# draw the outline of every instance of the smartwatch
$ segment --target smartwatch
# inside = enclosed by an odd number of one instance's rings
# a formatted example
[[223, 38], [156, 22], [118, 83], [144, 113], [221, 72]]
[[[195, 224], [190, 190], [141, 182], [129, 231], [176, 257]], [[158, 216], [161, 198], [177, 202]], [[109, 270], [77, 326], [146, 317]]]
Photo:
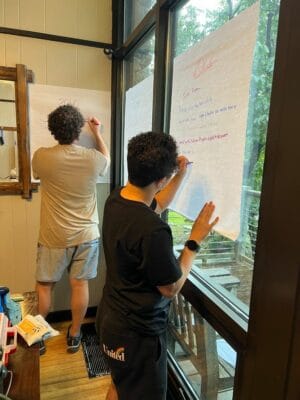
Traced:
[[185, 245], [188, 249], [197, 253], [200, 249], [200, 245], [194, 240], [187, 240], [185, 243]]

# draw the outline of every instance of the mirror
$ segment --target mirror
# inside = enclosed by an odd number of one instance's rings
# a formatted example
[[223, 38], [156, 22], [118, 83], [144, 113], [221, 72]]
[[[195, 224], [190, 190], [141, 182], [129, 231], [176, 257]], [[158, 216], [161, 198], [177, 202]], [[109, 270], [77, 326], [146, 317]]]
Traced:
[[31, 182], [30, 163], [28, 108], [27, 83], [33, 81], [33, 76], [32, 71], [26, 69], [26, 65], [17, 64], [16, 68], [8, 67], [0, 67], [0, 195], [7, 194], [21, 194], [23, 198], [30, 199], [32, 191], [37, 190], [37, 184]]
[[17, 139], [16, 107], [15, 102], [15, 83], [10, 81], [0, 80], [0, 182], [9, 182], [11, 179], [18, 180], [18, 168]]

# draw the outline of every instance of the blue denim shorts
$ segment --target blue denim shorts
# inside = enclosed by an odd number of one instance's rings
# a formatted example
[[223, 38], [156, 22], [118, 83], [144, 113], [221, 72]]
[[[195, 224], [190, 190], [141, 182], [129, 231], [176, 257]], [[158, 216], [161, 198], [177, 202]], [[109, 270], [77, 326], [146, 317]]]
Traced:
[[48, 248], [40, 244], [38, 246], [37, 253], [37, 257], [36, 280], [39, 282], [58, 282], [61, 278], [65, 270], [67, 269], [70, 277], [76, 279], [88, 280], [96, 277], [99, 257], [99, 238], [86, 242], [76, 246], [63, 249], [57, 248]]

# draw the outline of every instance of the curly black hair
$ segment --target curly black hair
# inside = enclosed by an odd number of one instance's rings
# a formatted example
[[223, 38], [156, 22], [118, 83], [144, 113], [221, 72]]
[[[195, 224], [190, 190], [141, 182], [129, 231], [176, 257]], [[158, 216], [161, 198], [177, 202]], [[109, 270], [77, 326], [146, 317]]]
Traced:
[[127, 158], [129, 182], [139, 187], [144, 187], [165, 177], [170, 177], [177, 167], [177, 146], [173, 137], [164, 133], [149, 132], [138, 134], [129, 141]]
[[61, 144], [70, 144], [74, 142], [74, 140], [78, 139], [82, 128], [84, 124], [84, 119], [82, 115], [78, 109], [70, 104], [66, 104], [58, 107], [48, 115], [48, 128], [57, 141]]

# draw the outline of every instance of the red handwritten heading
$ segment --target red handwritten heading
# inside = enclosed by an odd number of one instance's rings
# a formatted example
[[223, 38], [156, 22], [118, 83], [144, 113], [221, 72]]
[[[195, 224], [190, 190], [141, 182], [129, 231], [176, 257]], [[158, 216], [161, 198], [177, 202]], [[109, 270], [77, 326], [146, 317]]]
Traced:
[[217, 60], [217, 59], [211, 56], [202, 56], [192, 63], [187, 66], [186, 69], [193, 68], [193, 74], [192, 74], [194, 79], [198, 79], [201, 75], [209, 70], [216, 64]]

